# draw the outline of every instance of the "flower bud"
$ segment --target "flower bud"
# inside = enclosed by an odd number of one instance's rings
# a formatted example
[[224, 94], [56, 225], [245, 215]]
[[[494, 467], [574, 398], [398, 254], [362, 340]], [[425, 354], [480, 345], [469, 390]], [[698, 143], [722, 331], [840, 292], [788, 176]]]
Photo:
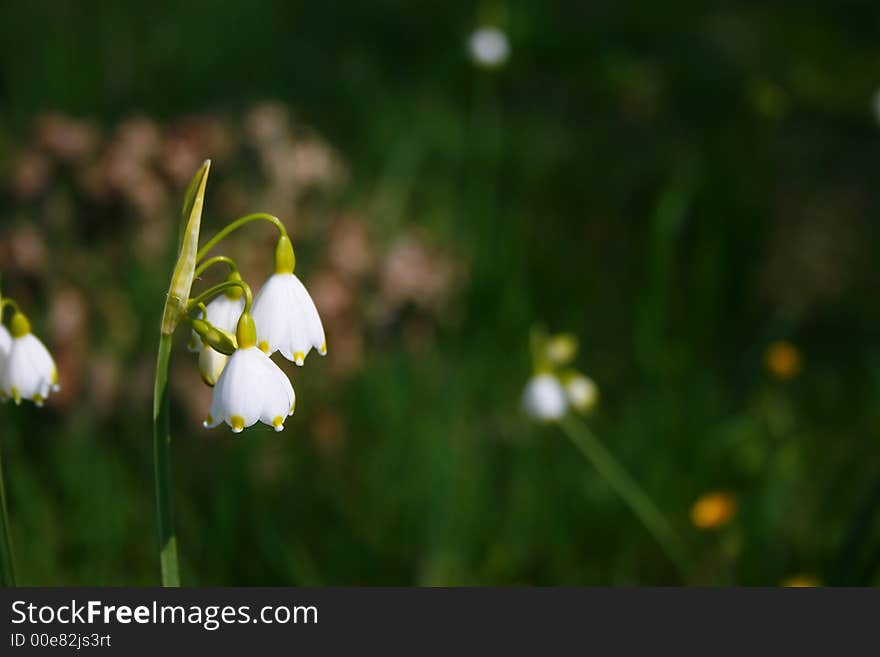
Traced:
[[571, 334], [565, 333], [551, 336], [546, 342], [544, 346], [544, 355], [549, 363], [554, 367], [560, 367], [568, 365], [574, 359], [577, 354], [578, 348], [577, 338]]
[[193, 329], [199, 336], [204, 344], [209, 346], [221, 354], [230, 355], [234, 352], [237, 347], [236, 338], [229, 332], [214, 326], [205, 320], [201, 319], [191, 319]]

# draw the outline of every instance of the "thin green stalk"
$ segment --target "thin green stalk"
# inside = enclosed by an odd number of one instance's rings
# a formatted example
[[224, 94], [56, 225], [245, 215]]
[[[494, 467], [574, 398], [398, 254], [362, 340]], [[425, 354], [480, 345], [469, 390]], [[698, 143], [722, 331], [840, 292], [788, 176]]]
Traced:
[[606, 481], [631, 509], [664, 550], [683, 576], [686, 571], [687, 560], [683, 543], [662, 514], [649, 497], [585, 424], [568, 414], [559, 423], [564, 432]]
[[238, 270], [236, 264], [232, 258], [225, 256], [216, 256], [202, 262], [195, 270], [194, 277], [199, 277], [202, 273], [215, 264], [226, 264], [231, 272], [237, 272]]
[[269, 221], [278, 229], [282, 236], [287, 236], [286, 229], [280, 220], [273, 215], [266, 213], [253, 213], [235, 220], [227, 225], [211, 238], [198, 252], [197, 257], [197, 261], [201, 261], [211, 250], [215, 246], [228, 235], [236, 230], [249, 223], [256, 220], [262, 220]]
[[2, 533], [2, 541], [0, 541], [0, 575], [3, 587], [12, 587], [16, 586], [16, 580], [13, 549], [11, 535], [11, 531], [8, 518], [6, 497], [3, 476], [3, 470], [2, 457], [0, 457], [0, 533]]
[[252, 293], [249, 286], [244, 281], [236, 280], [229, 280], [218, 284], [190, 299], [187, 305], [187, 313], [193, 309], [202, 305], [214, 297], [227, 290], [233, 287], [237, 287], [241, 289], [245, 296], [245, 305], [244, 312], [249, 312], [252, 304]]
[[170, 397], [168, 385], [168, 372], [173, 335], [162, 333], [159, 344], [154, 394], [154, 453], [155, 485], [157, 508], [157, 519], [162, 585], [166, 587], [180, 587], [176, 537], [173, 520], [170, 421], [169, 415]]

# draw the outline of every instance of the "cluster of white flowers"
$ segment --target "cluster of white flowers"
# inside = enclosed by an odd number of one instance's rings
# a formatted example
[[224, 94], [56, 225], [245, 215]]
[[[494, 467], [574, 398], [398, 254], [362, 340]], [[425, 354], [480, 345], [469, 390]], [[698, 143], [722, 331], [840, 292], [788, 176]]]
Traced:
[[[53, 359], [41, 341], [31, 333], [30, 321], [16, 308], [9, 325], [9, 330], [0, 323], [0, 400], [5, 401], [11, 398], [18, 405], [24, 399], [30, 400], [41, 407], [52, 392], [59, 390], [57, 369]], [[4, 305], [13, 305], [10, 300], [4, 300]]]
[[[327, 351], [323, 326], [314, 303], [306, 288], [293, 272], [295, 260], [291, 243], [287, 235], [281, 235], [275, 257], [275, 272], [264, 285], [254, 300], [251, 312], [241, 290], [248, 289], [235, 272], [228, 279], [228, 287], [205, 306], [200, 317], [203, 321], [193, 333], [189, 346], [192, 351], [198, 351], [200, 370], [203, 380], [214, 388], [210, 412], [203, 423], [207, 429], [225, 422], [236, 434], [260, 421], [282, 432], [287, 417], [293, 414], [295, 407], [295, 393], [289, 378], [270, 357], [276, 352], [301, 367], [313, 346], [323, 356]], [[227, 355], [218, 350], [221, 342], [231, 346], [231, 354]]]
[[566, 368], [577, 354], [577, 341], [572, 335], [560, 334], [549, 337], [540, 332], [535, 332], [532, 338], [532, 353], [535, 374], [527, 383], [522, 400], [524, 410], [532, 417], [541, 421], [551, 422], [561, 420], [570, 408], [582, 413], [590, 411], [598, 401], [598, 388], [590, 378], [574, 370]]

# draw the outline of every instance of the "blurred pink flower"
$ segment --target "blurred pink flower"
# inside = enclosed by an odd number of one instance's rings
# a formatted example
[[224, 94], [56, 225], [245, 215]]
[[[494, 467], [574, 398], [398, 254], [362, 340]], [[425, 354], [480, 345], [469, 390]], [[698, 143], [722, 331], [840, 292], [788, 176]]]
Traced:
[[197, 151], [191, 139], [184, 135], [173, 135], [166, 138], [163, 145], [161, 161], [163, 170], [172, 180], [176, 186], [182, 187], [186, 185], [205, 157]]
[[387, 309], [392, 311], [410, 303], [424, 310], [436, 313], [443, 309], [447, 302], [458, 275], [459, 267], [452, 259], [427, 245], [422, 238], [412, 234], [405, 234], [393, 244], [381, 266], [380, 279], [380, 288], [382, 297]]
[[160, 152], [162, 143], [162, 132], [160, 126], [154, 121], [144, 116], [134, 116], [122, 122], [117, 129], [114, 141], [116, 148], [125, 153], [126, 157], [139, 162], [147, 162], [155, 159]]
[[16, 163], [12, 176], [11, 189], [14, 195], [23, 200], [28, 200], [37, 196], [45, 190], [50, 178], [51, 166], [49, 159], [38, 151], [28, 151], [21, 155]]
[[328, 244], [328, 255], [329, 263], [340, 273], [351, 278], [358, 278], [367, 274], [371, 269], [374, 263], [374, 256], [365, 221], [356, 215], [350, 214], [333, 223]]
[[99, 140], [97, 130], [89, 123], [71, 118], [57, 113], [50, 113], [39, 116], [36, 122], [37, 142], [47, 152], [61, 161], [70, 163], [82, 160], [94, 152], [97, 147]]
[[53, 342], [57, 345], [66, 345], [80, 341], [85, 341], [87, 337], [85, 333], [89, 312], [87, 298], [82, 291], [74, 287], [65, 287], [53, 296], [49, 306], [48, 317], [49, 332]]
[[41, 274], [45, 269], [47, 257], [47, 249], [41, 233], [35, 225], [29, 224], [19, 228], [13, 232], [10, 239], [11, 263], [14, 268], [22, 272], [30, 274]]
[[99, 417], [107, 417], [115, 410], [120, 384], [121, 373], [118, 358], [111, 354], [104, 353], [93, 355], [89, 358], [89, 387], [90, 399]]
[[285, 139], [289, 134], [289, 119], [286, 107], [280, 103], [264, 102], [254, 106], [249, 110], [244, 119], [245, 131], [250, 139], [259, 146], [269, 144]]
[[321, 270], [309, 279], [309, 286], [314, 302], [325, 322], [332, 323], [350, 313], [354, 310], [355, 296], [354, 291], [339, 274], [332, 270]]

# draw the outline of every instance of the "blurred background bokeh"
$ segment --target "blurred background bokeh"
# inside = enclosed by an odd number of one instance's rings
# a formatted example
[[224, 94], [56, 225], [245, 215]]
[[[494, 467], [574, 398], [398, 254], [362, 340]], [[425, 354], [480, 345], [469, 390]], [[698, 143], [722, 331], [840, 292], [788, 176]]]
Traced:
[[[285, 220], [297, 251], [297, 273], [311, 290], [325, 323], [330, 354], [287, 369], [298, 392], [298, 410], [283, 433], [201, 428], [210, 398], [181, 332], [172, 360], [175, 496], [183, 581], [191, 585], [578, 585], [691, 584], [695, 585], [880, 584], [880, 359], [877, 248], [880, 127], [880, 13], [875, 3], [537, 2], [473, 3], [164, 2], [86, 3], [35, 0], [5, 3], [0, 24], [0, 268], [4, 292], [18, 300], [57, 359], [63, 389], [45, 408], [0, 406], [0, 434], [20, 581], [32, 585], [145, 585], [158, 583], [152, 478], [151, 401], [158, 326], [176, 247], [177, 219], [186, 183], [204, 158], [213, 158], [202, 230], [206, 237], [239, 214], [266, 210]], [[642, 525], [556, 428], [530, 422], [519, 406], [530, 368], [528, 334], [537, 322], [581, 337], [577, 367], [597, 381], [602, 401], [586, 421], [647, 491], [690, 547], [686, 572], [678, 572]], [[272, 228], [257, 225], [227, 244], [255, 289], [271, 271]], [[469, 37], [480, 26], [499, 27], [509, 48], [491, 38], [469, 53]]]

